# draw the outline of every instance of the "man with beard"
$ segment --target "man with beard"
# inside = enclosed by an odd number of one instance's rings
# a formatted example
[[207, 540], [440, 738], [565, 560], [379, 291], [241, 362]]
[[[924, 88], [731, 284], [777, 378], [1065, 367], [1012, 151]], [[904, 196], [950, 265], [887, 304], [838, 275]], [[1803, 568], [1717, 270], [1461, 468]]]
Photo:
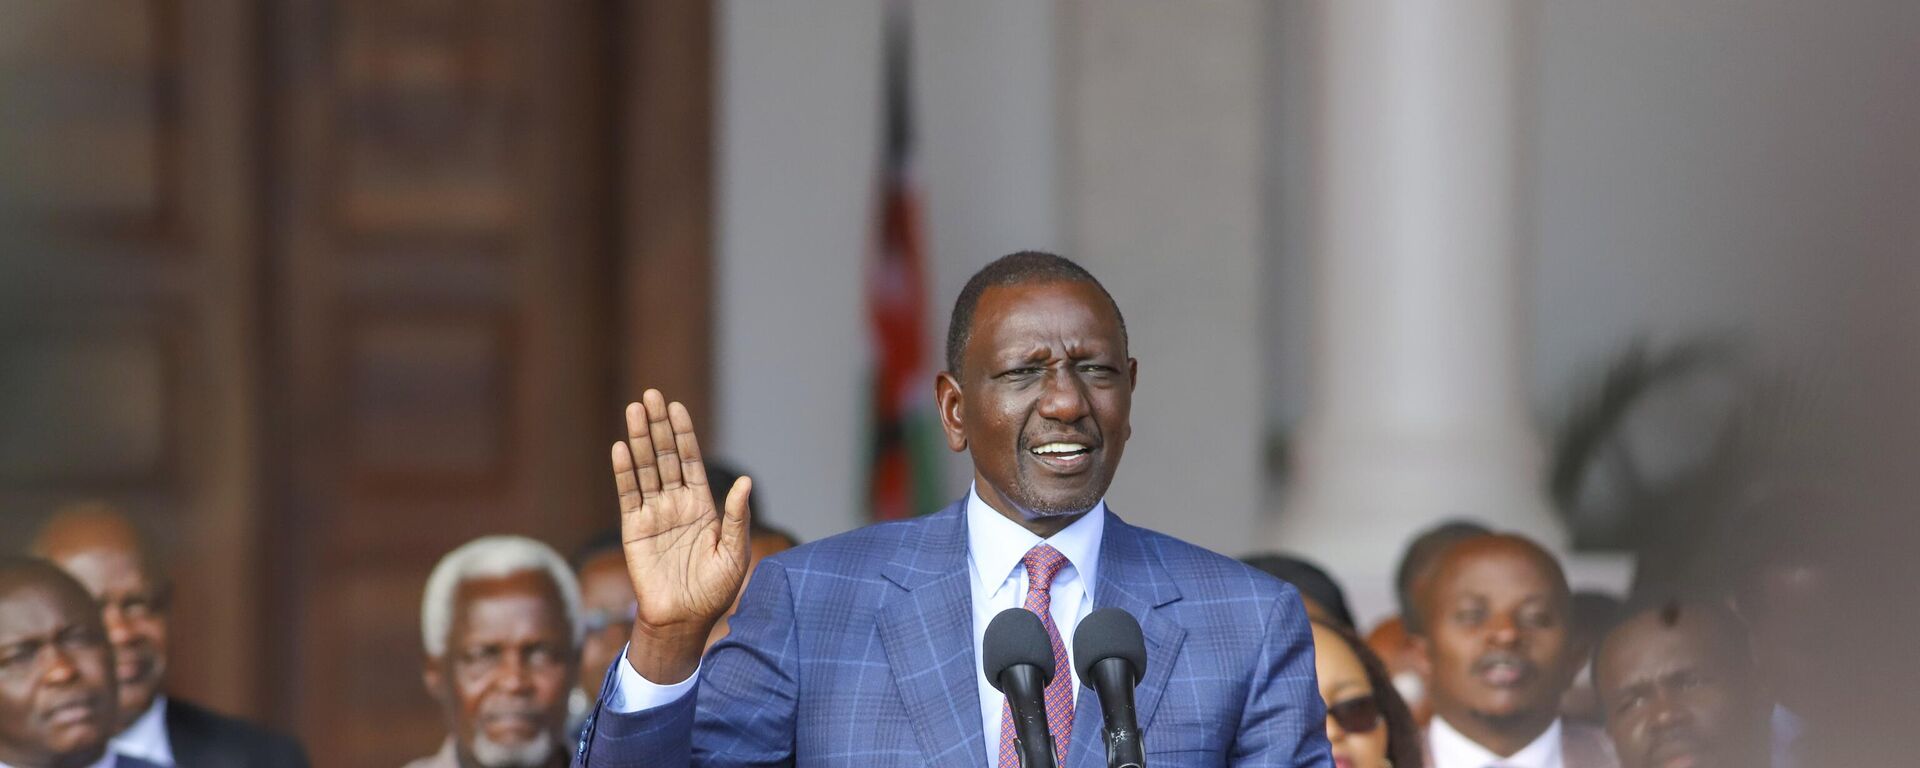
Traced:
[[83, 502], [63, 508], [43, 526], [32, 547], [35, 554], [57, 564], [84, 585], [98, 603], [115, 653], [119, 716], [111, 750], [158, 765], [188, 768], [221, 767], [305, 768], [308, 762], [300, 745], [286, 737], [164, 693], [170, 635], [171, 584], [152, 546], [122, 512], [101, 502]]
[[1735, 768], [1766, 765], [1769, 701], [1757, 691], [1744, 635], [1734, 617], [1723, 607], [1714, 604], [1676, 601], [1633, 614], [1604, 637], [1594, 657], [1594, 682], [1622, 768]]
[[1434, 768], [1594, 768], [1614, 765], [1603, 735], [1593, 728], [1566, 723], [1559, 718], [1559, 703], [1578, 665], [1569, 626], [1571, 597], [1565, 576], [1552, 555], [1524, 537], [1493, 534], [1456, 541], [1439, 556], [1418, 595], [1419, 634], [1414, 638], [1426, 666], [1434, 715], [1429, 725], [1428, 745]]
[[99, 613], [86, 589], [50, 562], [15, 557], [0, 557], [0, 765], [18, 768], [151, 768], [147, 763], [126, 759], [119, 760], [106, 748], [114, 727], [115, 703], [112, 651]]
[[623, 664], [616, 664], [582, 746], [581, 763], [600, 767], [712, 765], [1018, 766], [1005, 699], [988, 681], [978, 661], [987, 624], [999, 611], [1023, 607], [1039, 616], [1053, 646], [1057, 672], [1046, 693], [1052, 747], [1062, 766], [1105, 765], [1100, 702], [1080, 685], [1065, 653], [1080, 618], [1095, 608], [1118, 607], [1140, 620], [1149, 657], [1135, 699], [1148, 763], [1187, 766], [1329, 766], [1330, 760], [1306, 617], [1294, 589], [1239, 562], [1122, 522], [1103, 499], [1130, 433], [1130, 404], [1137, 373], [1118, 306], [1091, 274], [1060, 256], [1026, 251], [997, 260], [974, 275], [956, 300], [948, 335], [946, 367], [933, 384], [949, 449], [970, 453], [975, 477], [967, 498], [923, 518], [872, 526], [772, 555], [757, 570], [725, 637], [702, 660], [701, 649], [747, 572], [749, 478], [737, 482], [716, 511], [687, 409], [650, 390], [626, 411], [628, 438], [612, 450], [628, 568], [641, 604]]
[[409, 764], [408, 768], [553, 768], [566, 764], [565, 735], [568, 693], [576, 676], [581, 629], [578, 584], [563, 558], [542, 543], [516, 535], [478, 538], [444, 556], [428, 578], [422, 605], [425, 687], [441, 707], [449, 735], [440, 752]]

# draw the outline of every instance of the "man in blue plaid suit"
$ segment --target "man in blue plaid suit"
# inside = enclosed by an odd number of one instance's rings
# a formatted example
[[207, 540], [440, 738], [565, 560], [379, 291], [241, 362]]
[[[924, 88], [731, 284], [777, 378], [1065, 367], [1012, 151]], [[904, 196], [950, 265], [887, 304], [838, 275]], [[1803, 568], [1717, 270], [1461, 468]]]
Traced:
[[[686, 409], [651, 390], [627, 410], [628, 439], [612, 448], [628, 568], [641, 604], [629, 648], [610, 669], [575, 762], [584, 766], [1017, 766], [1003, 698], [988, 684], [978, 662], [985, 623], [1000, 610], [1020, 605], [1039, 614], [1062, 661], [1078, 620], [1095, 608], [1119, 607], [1140, 620], [1147, 644], [1148, 668], [1135, 693], [1149, 763], [1161, 766], [1330, 766], [1306, 616], [1292, 587], [1226, 558], [1119, 520], [1103, 501], [1127, 438], [1137, 363], [1128, 357], [1124, 320], [1112, 298], [1086, 270], [1059, 256], [1025, 251], [999, 259], [974, 275], [956, 302], [947, 340], [947, 368], [935, 381], [941, 421], [950, 449], [970, 452], [976, 473], [969, 498], [925, 518], [872, 526], [777, 555], [762, 562], [731, 621], [731, 633], [700, 658], [708, 630], [728, 607], [745, 574], [749, 480], [738, 481], [716, 511]], [[1071, 768], [1105, 765], [1100, 703], [1064, 663], [1047, 695], [1058, 706], [1049, 723], [1059, 764]]]

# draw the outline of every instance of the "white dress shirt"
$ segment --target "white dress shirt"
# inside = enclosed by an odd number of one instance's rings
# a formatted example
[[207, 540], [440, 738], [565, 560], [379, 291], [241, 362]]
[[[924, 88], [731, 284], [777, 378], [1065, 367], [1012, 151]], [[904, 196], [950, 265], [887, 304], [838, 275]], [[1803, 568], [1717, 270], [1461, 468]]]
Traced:
[[1429, 723], [1428, 738], [1432, 760], [1431, 768], [1563, 768], [1562, 722], [1556, 718], [1545, 731], [1522, 749], [1507, 757], [1500, 757], [1458, 732], [1440, 716], [1435, 715]]
[[149, 762], [159, 766], [170, 767], [176, 764], [165, 725], [167, 700], [164, 694], [156, 697], [147, 710], [126, 729], [112, 738], [110, 745], [111, 751]]
[[970, 493], [967, 503], [968, 559], [973, 615], [974, 648], [984, 736], [990, 763], [997, 764], [1005, 697], [987, 680], [985, 670], [979, 667], [986, 628], [995, 615], [1004, 610], [1023, 606], [1027, 591], [1027, 574], [1021, 560], [1030, 549], [1044, 541], [1066, 557], [1068, 562], [1055, 576], [1050, 587], [1050, 613], [1067, 650], [1075, 700], [1080, 689], [1078, 675], [1072, 664], [1073, 634], [1080, 620], [1093, 610], [1092, 587], [1095, 581], [1106, 512], [1103, 500], [1093, 510], [1045, 541], [1004, 516], [980, 499], [976, 491]]
[[[1092, 611], [1099, 553], [1107, 510], [1103, 499], [1088, 513], [1052, 537], [1044, 540], [1000, 514], [977, 495], [977, 488], [970, 491], [965, 510], [968, 535], [968, 565], [972, 606], [975, 660], [980, 660], [986, 626], [999, 611], [1024, 605], [1028, 579], [1021, 560], [1031, 548], [1044, 541], [1068, 559], [1050, 584], [1050, 612], [1071, 660], [1073, 633], [1079, 621]], [[616, 712], [631, 713], [671, 703], [690, 691], [700, 671], [679, 683], [661, 686], [637, 674], [623, 651], [607, 705]], [[1004, 696], [987, 680], [983, 669], [976, 676], [987, 755], [991, 764], [997, 764]], [[1076, 699], [1079, 689], [1077, 672], [1070, 669]]]

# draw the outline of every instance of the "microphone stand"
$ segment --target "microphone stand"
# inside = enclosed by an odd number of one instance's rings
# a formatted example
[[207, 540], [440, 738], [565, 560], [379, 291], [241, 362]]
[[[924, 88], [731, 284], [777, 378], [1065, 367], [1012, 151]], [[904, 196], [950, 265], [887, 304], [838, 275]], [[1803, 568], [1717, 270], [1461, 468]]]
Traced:
[[1022, 768], [1057, 768], [1043, 697], [1044, 684], [1040, 670], [1029, 664], [1015, 664], [1003, 671], [1000, 677], [1001, 687], [1007, 694], [1010, 714], [1014, 719], [1016, 745]]

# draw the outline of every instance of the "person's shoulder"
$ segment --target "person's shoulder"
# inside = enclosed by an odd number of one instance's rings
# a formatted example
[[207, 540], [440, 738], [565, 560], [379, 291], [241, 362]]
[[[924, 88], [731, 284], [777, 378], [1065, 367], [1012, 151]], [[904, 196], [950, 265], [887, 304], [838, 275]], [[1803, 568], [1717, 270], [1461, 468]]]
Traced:
[[266, 727], [220, 713], [204, 706], [169, 696], [166, 708], [167, 729], [176, 751], [190, 751], [202, 743], [224, 752], [243, 751], [253, 764], [276, 766], [305, 766], [306, 762], [303, 748], [292, 738]]
[[1148, 556], [1159, 563], [1187, 599], [1222, 599], [1273, 602], [1290, 600], [1297, 591], [1292, 585], [1230, 557], [1164, 533], [1121, 522], [1117, 529], [1136, 537]]

